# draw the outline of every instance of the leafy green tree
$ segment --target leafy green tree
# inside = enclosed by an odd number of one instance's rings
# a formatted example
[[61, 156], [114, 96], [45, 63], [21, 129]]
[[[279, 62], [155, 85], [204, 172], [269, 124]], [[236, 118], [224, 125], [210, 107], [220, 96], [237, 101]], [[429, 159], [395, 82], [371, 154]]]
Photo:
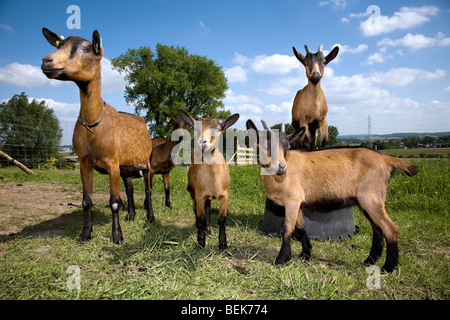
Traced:
[[34, 98], [30, 103], [26, 94], [23, 92], [19, 95], [15, 95], [8, 101], [0, 104], [0, 148], [4, 152], [25, 165], [29, 167], [35, 167], [42, 163], [46, 163], [49, 158], [54, 157], [58, 158], [60, 144], [62, 137], [62, 131], [59, 122], [52, 109], [46, 106], [44, 101], [38, 103]]
[[230, 116], [230, 112], [225, 110], [221, 99], [225, 97], [225, 92], [228, 88], [226, 78], [222, 69], [212, 60], [200, 55], [191, 55], [185, 48], [161, 45], [157, 43], [155, 55], [149, 47], [142, 47], [135, 49], [130, 49], [125, 53], [112, 60], [112, 66], [125, 76], [127, 83], [125, 91], [125, 98], [128, 103], [135, 105], [135, 111], [139, 114], [143, 112], [150, 129], [152, 136], [170, 136], [172, 128], [166, 125], [166, 119], [161, 112], [165, 112], [175, 117], [178, 113], [178, 109], [182, 109], [188, 112], [194, 117], [211, 117], [223, 120]]
[[419, 142], [419, 138], [416, 136], [407, 136], [401, 140], [407, 148], [416, 148]]
[[339, 135], [339, 131], [338, 131], [337, 127], [329, 125], [328, 128], [328, 135], [329, 145], [331, 146], [335, 146], [338, 144], [337, 137]]

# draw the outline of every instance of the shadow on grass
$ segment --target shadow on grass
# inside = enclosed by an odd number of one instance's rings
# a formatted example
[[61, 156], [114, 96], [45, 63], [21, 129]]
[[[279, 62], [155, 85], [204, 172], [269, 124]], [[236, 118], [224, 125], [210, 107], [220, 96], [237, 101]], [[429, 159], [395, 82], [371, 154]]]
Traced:
[[[42, 221], [36, 224], [23, 227], [23, 229], [16, 233], [12, 233], [5, 235], [0, 235], [0, 243], [27, 237], [38, 238], [49, 238], [57, 236], [62, 236], [78, 240], [80, 234], [83, 226], [83, 210], [79, 208], [69, 213], [62, 214], [52, 219]], [[110, 216], [108, 216], [98, 210], [96, 210], [94, 205], [92, 214], [93, 216], [93, 226], [105, 225], [111, 222]]]

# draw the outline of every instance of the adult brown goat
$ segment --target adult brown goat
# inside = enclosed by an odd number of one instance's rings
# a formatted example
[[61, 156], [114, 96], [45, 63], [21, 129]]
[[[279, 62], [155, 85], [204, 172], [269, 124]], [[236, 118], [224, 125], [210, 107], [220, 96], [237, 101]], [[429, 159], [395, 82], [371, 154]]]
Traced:
[[277, 205], [285, 207], [285, 218], [282, 230], [282, 245], [275, 262], [277, 266], [286, 263], [291, 257], [291, 251], [290, 240], [292, 235], [302, 242], [302, 258], [309, 259], [311, 254], [311, 245], [306, 231], [302, 208], [306, 208], [318, 212], [328, 212], [338, 209], [358, 205], [371, 224], [373, 231], [373, 237], [372, 246], [365, 264], [374, 264], [381, 255], [384, 246], [383, 236], [386, 240], [387, 253], [383, 270], [390, 273], [398, 263], [398, 227], [388, 216], [385, 210], [385, 203], [391, 176], [396, 169], [403, 170], [408, 176], [414, 176], [417, 172], [417, 167], [403, 160], [387, 156], [375, 151], [364, 148], [346, 148], [328, 149], [310, 152], [304, 152], [297, 150], [288, 151], [289, 144], [299, 139], [305, 132], [305, 128], [295, 131], [291, 136], [286, 136], [283, 127], [279, 134], [273, 132], [263, 120], [263, 126], [267, 130], [269, 143], [260, 143], [260, 138], [256, 126], [252, 121], [248, 120], [246, 125], [251, 137], [256, 140], [260, 151], [260, 179], [264, 185], [267, 197]]
[[188, 172], [188, 190], [192, 199], [194, 212], [196, 216], [196, 221], [198, 245], [201, 247], [205, 247], [205, 233], [210, 234], [210, 214], [211, 200], [215, 199], [219, 200], [219, 215], [218, 219], [219, 229], [219, 249], [223, 250], [227, 248], [227, 242], [225, 228], [229, 195], [228, 190], [230, 183], [230, 179], [228, 167], [223, 156], [218, 149], [219, 135], [234, 124], [239, 118], [239, 114], [234, 114], [219, 124], [218, 119], [201, 118], [197, 121], [184, 111], [179, 109], [179, 116], [190, 126], [194, 129], [194, 153], [191, 154], [191, 161]]
[[[171, 156], [173, 148], [181, 142], [183, 138], [183, 134], [179, 136], [178, 140], [173, 140], [170, 138], [156, 138], [152, 139], [152, 153], [150, 159], [151, 166], [150, 175], [150, 186], [152, 189], [153, 176], [156, 174], [162, 174], [165, 192], [165, 206], [171, 209], [169, 176], [171, 171], [174, 167], [174, 163], [172, 161]], [[123, 177], [124, 184], [126, 188], [126, 192], [128, 201], [128, 211], [127, 220], [134, 220], [135, 214], [135, 210], [132, 179], [141, 177], [138, 175], [124, 175]], [[163, 117], [167, 119], [167, 122], [171, 123], [174, 131], [187, 128], [187, 124], [178, 116], [174, 118], [163, 112]], [[148, 199], [146, 198], [144, 202], [144, 207], [146, 207]]]
[[298, 130], [302, 127], [306, 127], [306, 133], [299, 142], [303, 144], [306, 149], [313, 150], [316, 148], [317, 130], [320, 129], [321, 137], [321, 144], [322, 148], [328, 146], [328, 126], [326, 118], [328, 109], [325, 97], [320, 85], [320, 81], [324, 73], [324, 67], [337, 56], [340, 48], [336, 46], [325, 58], [322, 51], [323, 45], [320, 45], [318, 52], [312, 54], [307, 45], [304, 45], [307, 53], [305, 57], [293, 47], [294, 54], [300, 62], [304, 65], [308, 82], [304, 88], [298, 91], [293, 101], [292, 114], [292, 123], [294, 130]]
[[[81, 105], [79, 117], [74, 129], [73, 140], [73, 146], [80, 162], [80, 170], [83, 188], [83, 200], [84, 224], [80, 239], [83, 243], [91, 239], [92, 225], [92, 213], [93, 169], [109, 175], [110, 189], [110, 206], [112, 213], [112, 239], [114, 243], [121, 244], [123, 240], [119, 219], [120, 179], [121, 174], [126, 174], [142, 172], [144, 176], [146, 197], [151, 200], [150, 177], [150, 159], [152, 148], [152, 142], [143, 117], [118, 112], [111, 106], [105, 103], [101, 96], [101, 61], [103, 54], [100, 36], [96, 29], [93, 33], [92, 43], [80, 37], [69, 37], [65, 39], [43, 27], [43, 34], [50, 44], [58, 49], [44, 57], [41, 69], [48, 78], [74, 81], [79, 88]], [[148, 202], [147, 217], [150, 221], [155, 220], [150, 200]]]

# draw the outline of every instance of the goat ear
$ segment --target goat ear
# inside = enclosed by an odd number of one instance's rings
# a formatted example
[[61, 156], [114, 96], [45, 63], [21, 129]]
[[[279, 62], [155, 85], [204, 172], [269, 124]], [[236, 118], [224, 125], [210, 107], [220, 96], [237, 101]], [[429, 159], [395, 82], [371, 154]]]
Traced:
[[258, 130], [256, 126], [253, 122], [253, 121], [249, 119], [246, 123], [246, 127], [249, 133], [250, 138], [254, 140], [258, 145], [259, 143], [259, 137]]
[[293, 47], [293, 50], [294, 54], [299, 61], [305, 66], [306, 66], [305, 57], [306, 56], [304, 56], [295, 49], [295, 47]]
[[337, 55], [339, 51], [339, 47], [337, 45], [325, 58], [325, 64], [327, 64], [333, 60]]
[[230, 127], [239, 119], [240, 115], [236, 113], [232, 115], [221, 123], [222, 129], [222, 131], [224, 131]]
[[193, 128], [194, 128], [194, 123], [195, 119], [188, 114], [188, 113], [181, 109], [178, 110], [179, 115], [181, 118], [185, 123]]
[[93, 33], [92, 42], [93, 47], [93, 51], [95, 55], [101, 55], [103, 54], [101, 40], [99, 32], [96, 29]]
[[306, 130], [306, 128], [304, 127], [302, 127], [290, 135], [287, 136], [289, 143], [290, 144], [300, 139], [304, 134]]
[[51, 45], [57, 48], [58, 48], [58, 44], [60, 43], [61, 39], [61, 37], [53, 32], [46, 28], [44, 28], [43, 27], [42, 32], [44, 36]]

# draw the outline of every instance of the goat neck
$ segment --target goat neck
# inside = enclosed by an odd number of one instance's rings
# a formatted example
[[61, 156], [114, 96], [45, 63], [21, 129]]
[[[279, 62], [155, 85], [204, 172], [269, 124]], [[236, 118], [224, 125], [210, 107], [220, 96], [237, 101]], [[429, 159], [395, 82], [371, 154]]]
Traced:
[[103, 111], [104, 102], [101, 96], [101, 69], [100, 67], [95, 76], [92, 80], [85, 82], [81, 82], [77, 81], [76, 84], [78, 85], [80, 93], [80, 116], [85, 122], [89, 123], [93, 123], [97, 121], [100, 117]]

